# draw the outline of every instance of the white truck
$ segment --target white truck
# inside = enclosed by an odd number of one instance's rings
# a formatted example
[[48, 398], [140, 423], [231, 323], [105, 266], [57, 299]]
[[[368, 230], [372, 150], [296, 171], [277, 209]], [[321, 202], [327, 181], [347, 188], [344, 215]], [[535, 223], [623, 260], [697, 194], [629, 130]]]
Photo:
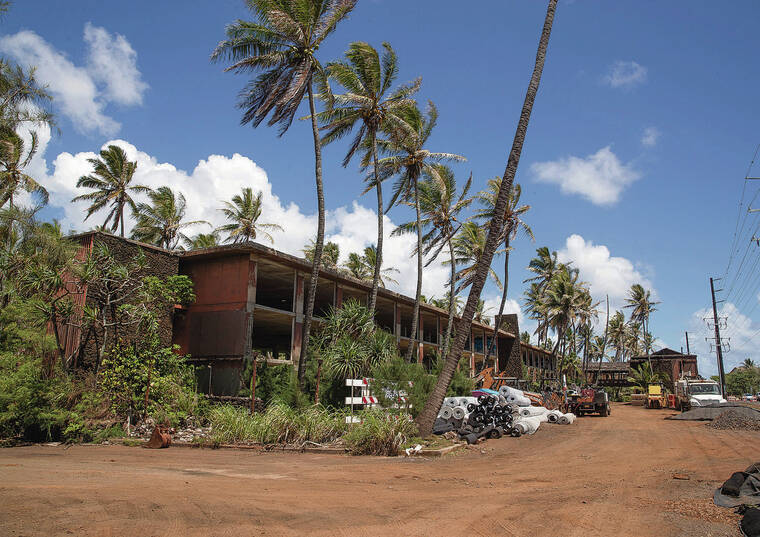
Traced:
[[693, 407], [708, 406], [717, 403], [726, 403], [726, 399], [722, 398], [719, 385], [716, 381], [701, 379], [682, 378], [677, 381], [676, 386], [676, 406], [678, 410], [688, 410]]

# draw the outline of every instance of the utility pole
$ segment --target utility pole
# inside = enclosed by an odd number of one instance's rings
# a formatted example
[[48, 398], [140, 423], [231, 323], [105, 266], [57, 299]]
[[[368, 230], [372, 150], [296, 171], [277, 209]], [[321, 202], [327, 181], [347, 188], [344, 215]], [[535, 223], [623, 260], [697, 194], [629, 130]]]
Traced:
[[722, 347], [721, 343], [719, 321], [717, 310], [715, 295], [714, 282], [713, 278], [711, 276], [710, 283], [712, 302], [715, 337], [715, 342], [718, 365], [719, 379], [721, 391], [721, 395], [724, 399], [726, 396], [726, 391], [724, 371]]
[[689, 340], [688, 331], [685, 332], [686, 339], [686, 343], [687, 355], [691, 355], [690, 354]]

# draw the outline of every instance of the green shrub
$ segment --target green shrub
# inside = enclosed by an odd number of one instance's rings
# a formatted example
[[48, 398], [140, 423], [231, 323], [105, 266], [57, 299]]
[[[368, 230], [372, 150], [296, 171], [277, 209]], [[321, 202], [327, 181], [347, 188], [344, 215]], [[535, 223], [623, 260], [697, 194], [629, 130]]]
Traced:
[[403, 413], [399, 415], [390, 415], [380, 410], [369, 410], [362, 413], [362, 423], [354, 425], [344, 436], [344, 441], [350, 453], [356, 455], [377, 455], [394, 456], [398, 454], [399, 447], [417, 434], [417, 428], [410, 415]]
[[[110, 402], [112, 411], [119, 416], [130, 416], [134, 419], [146, 412], [159, 422], [167, 421], [174, 426], [181, 425], [189, 416], [201, 413], [201, 402], [193, 389], [194, 381], [192, 369], [186, 362], [185, 358], [174, 351], [178, 348], [160, 348], [153, 352], [142, 354], [135, 352], [135, 347], [128, 345], [117, 345], [104, 357], [99, 376], [100, 389]], [[150, 371], [150, 387], [148, 407], [145, 410], [145, 394]]]

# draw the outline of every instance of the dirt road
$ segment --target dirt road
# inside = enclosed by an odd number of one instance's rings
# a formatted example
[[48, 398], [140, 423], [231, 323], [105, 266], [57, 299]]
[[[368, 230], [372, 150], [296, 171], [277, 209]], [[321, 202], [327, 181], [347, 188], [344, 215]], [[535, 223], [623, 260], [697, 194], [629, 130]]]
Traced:
[[[610, 418], [584, 417], [571, 426], [544, 426], [532, 437], [495, 439], [460, 454], [433, 460], [177, 448], [150, 450], [117, 446], [29, 447], [0, 450], [0, 534], [6, 536], [68, 535], [87, 536], [375, 536], [637, 536], [737, 536], [736, 515], [711, 505], [712, 490], [732, 473], [760, 459], [760, 432], [713, 431], [702, 423], [665, 421], [668, 412], [616, 405]], [[689, 480], [672, 478], [681, 473]]]

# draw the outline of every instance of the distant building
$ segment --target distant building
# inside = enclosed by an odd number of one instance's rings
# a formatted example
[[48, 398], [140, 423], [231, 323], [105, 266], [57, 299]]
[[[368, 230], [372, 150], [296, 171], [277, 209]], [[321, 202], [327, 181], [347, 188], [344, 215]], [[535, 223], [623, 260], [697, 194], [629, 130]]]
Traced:
[[591, 362], [588, 366], [585, 372], [586, 379], [588, 384], [606, 387], [623, 387], [631, 385], [628, 379], [630, 375], [630, 362], [607, 362], [595, 363]]
[[653, 371], [661, 373], [669, 379], [671, 384], [683, 376], [687, 377], [698, 378], [698, 373], [697, 356], [692, 354], [685, 354], [668, 348], [664, 348], [655, 352], [648, 356], [644, 355], [631, 358], [630, 363], [632, 369], [638, 368], [644, 364], [651, 362]]

